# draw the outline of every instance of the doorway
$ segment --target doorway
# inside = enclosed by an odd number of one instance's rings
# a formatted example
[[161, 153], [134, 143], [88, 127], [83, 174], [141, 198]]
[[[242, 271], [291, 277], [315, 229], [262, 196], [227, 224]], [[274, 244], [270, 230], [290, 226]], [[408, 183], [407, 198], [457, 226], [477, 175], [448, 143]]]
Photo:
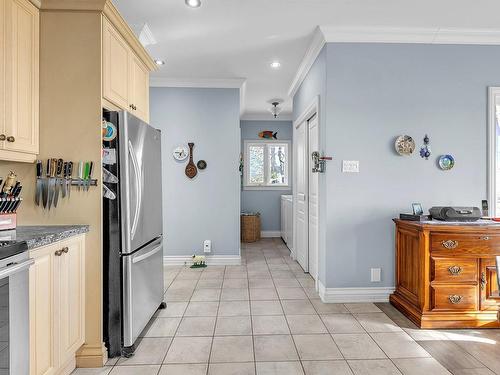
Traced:
[[294, 124], [294, 174], [293, 194], [294, 210], [294, 254], [297, 261], [305, 272], [309, 273], [317, 283], [318, 270], [319, 234], [319, 173], [313, 172], [312, 158], [311, 154], [315, 151], [319, 151], [319, 126], [318, 97], [313, 102]]
[[500, 87], [489, 87], [489, 106], [488, 153], [488, 192], [489, 216], [496, 217], [500, 217]]

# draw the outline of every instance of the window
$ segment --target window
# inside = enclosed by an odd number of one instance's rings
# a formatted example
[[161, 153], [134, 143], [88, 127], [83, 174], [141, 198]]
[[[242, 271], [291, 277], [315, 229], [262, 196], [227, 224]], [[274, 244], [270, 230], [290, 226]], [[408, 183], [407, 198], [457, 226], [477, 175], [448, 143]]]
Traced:
[[244, 174], [244, 186], [249, 189], [282, 188], [288, 189], [289, 185], [289, 142], [275, 141], [245, 141]]

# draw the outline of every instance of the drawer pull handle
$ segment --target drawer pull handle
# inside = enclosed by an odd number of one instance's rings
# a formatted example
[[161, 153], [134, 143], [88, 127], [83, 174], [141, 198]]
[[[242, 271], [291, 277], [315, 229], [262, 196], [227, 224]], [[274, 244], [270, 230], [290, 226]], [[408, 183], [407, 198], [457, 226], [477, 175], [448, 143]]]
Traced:
[[488, 241], [490, 238], [491, 237], [485, 236], [480, 238], [482, 239], [480, 240]]
[[63, 250], [59, 250], [55, 251], [55, 256], [61, 256], [63, 254]]
[[485, 272], [482, 272], [481, 275], [480, 284], [481, 290], [484, 290], [487, 283], [487, 281]]
[[8, 136], [6, 139], [7, 141], [12, 143], [15, 142], [15, 137], [13, 136]]
[[463, 297], [459, 295], [450, 295], [448, 298], [451, 303], [454, 304], [459, 304], [462, 300]]
[[0, 135], [0, 141], [5, 141], [7, 137], [5, 136], [7, 135], [1, 134]]
[[463, 270], [462, 267], [454, 265], [455, 266], [450, 266], [448, 269], [451, 275], [456, 276], [458, 276], [462, 271]]
[[446, 248], [447, 249], [454, 249], [458, 247], [458, 241], [452, 240], [445, 240], [447, 241], [442, 241], [442, 246]]
[[60, 250], [64, 253], [68, 253], [69, 249], [68, 247], [64, 247]]

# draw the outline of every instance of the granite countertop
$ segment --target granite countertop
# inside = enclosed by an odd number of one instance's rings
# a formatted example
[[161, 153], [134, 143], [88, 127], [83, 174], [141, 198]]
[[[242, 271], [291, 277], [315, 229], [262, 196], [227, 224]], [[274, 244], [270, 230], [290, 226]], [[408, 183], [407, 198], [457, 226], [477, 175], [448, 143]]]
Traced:
[[89, 232], [89, 225], [49, 225], [47, 226], [18, 226], [15, 232], [16, 233], [15, 238], [18, 241], [26, 241], [29, 250], [39, 247], [51, 244], [58, 241], [74, 236]]

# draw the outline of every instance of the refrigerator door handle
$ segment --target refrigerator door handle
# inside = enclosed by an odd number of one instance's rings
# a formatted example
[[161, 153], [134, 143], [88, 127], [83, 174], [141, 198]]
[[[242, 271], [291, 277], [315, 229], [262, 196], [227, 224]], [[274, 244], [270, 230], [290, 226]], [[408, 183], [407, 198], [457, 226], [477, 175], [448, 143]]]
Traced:
[[152, 256], [162, 249], [162, 244], [159, 245], [152, 250], [144, 254], [133, 258], [132, 263], [134, 264], [142, 261]]
[[131, 233], [131, 238], [132, 240], [135, 236], [136, 231], [139, 220], [140, 208], [142, 204], [142, 187], [141, 183], [142, 179], [141, 172], [135, 153], [133, 146], [131, 141], [129, 139], [128, 144], [128, 148], [135, 174], [135, 185], [137, 193], [137, 200], [135, 209], [134, 218], [132, 222]]

